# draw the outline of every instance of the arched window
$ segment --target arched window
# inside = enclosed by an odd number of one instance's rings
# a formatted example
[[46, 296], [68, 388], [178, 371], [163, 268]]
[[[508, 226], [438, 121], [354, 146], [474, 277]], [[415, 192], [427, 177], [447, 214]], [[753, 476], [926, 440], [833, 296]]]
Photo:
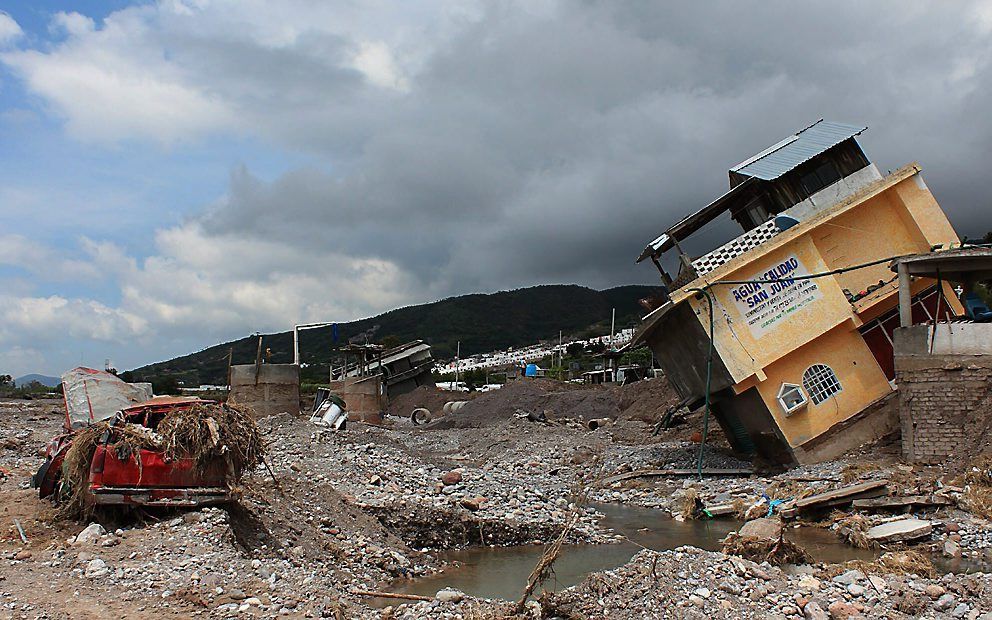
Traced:
[[815, 364], [807, 368], [803, 374], [802, 383], [811, 400], [814, 405], [818, 405], [843, 389], [834, 371], [828, 366], [821, 364]]

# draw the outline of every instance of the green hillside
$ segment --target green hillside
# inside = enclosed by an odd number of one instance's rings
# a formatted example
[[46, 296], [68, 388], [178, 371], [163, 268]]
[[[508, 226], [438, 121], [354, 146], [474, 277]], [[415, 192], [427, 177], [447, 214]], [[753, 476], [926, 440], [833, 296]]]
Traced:
[[[330, 359], [337, 359], [334, 347], [354, 338], [360, 341], [395, 343], [421, 339], [431, 343], [435, 359], [453, 358], [457, 342], [461, 341], [462, 356], [531, 344], [543, 339], [556, 338], [560, 329], [568, 336], [588, 336], [608, 333], [612, 307], [617, 309], [617, 329], [634, 324], [644, 312], [637, 300], [655, 293], [656, 287], [631, 285], [598, 291], [575, 285], [547, 285], [489, 294], [474, 294], [454, 297], [427, 304], [396, 309], [375, 317], [339, 324], [339, 343], [333, 343], [331, 327], [304, 331], [301, 337], [301, 360], [311, 366], [304, 371], [304, 380], [325, 380]], [[234, 364], [252, 363], [256, 355], [257, 337], [249, 337], [217, 345], [192, 354], [135, 369], [131, 373], [135, 380], [145, 380], [168, 375], [176, 376], [188, 385], [225, 383], [228, 351], [233, 350]], [[272, 349], [272, 363], [292, 363], [292, 331], [263, 335], [263, 347]]]

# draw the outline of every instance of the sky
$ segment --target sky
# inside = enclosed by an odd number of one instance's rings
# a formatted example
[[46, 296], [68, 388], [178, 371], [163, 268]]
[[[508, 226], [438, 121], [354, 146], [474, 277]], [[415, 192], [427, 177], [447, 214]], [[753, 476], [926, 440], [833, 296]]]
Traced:
[[[992, 211], [985, 185], [992, 153], [992, 2], [836, 1], [829, 3], [742, 0], [683, 3], [591, 1], [175, 0], [154, 2], [0, 1], [0, 374], [60, 373], [77, 365], [135, 367], [257, 332], [283, 331], [302, 321], [345, 321], [454, 295], [552, 283], [575, 283], [596, 288], [658, 281], [653, 266], [633, 263], [643, 246], [669, 225], [727, 190], [727, 168], [820, 118], [868, 126], [861, 145], [883, 172], [918, 160], [929, 185], [960, 235], [979, 236], [992, 229]], [[702, 254], [720, 243], [705, 235], [687, 249]]]

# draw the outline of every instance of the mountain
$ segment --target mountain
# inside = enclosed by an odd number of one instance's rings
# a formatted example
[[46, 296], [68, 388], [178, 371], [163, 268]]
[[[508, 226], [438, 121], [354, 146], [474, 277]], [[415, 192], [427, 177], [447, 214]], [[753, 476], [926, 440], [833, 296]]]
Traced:
[[[432, 345], [434, 357], [438, 359], [453, 358], [460, 340], [462, 356], [531, 344], [543, 339], [558, 339], [559, 329], [567, 336], [586, 337], [609, 333], [611, 312], [615, 307], [617, 330], [635, 324], [646, 311], [636, 302], [657, 292], [657, 287], [632, 285], [599, 291], [575, 285], [545, 285], [489, 294], [470, 294], [398, 309], [370, 318], [339, 324], [339, 340], [335, 344], [330, 327], [303, 331], [300, 338], [301, 361], [311, 366], [304, 371], [304, 381], [325, 381], [329, 361], [339, 359], [333, 348], [350, 341], [400, 343], [421, 338]], [[257, 352], [257, 335], [213, 346], [195, 353], [131, 370], [129, 380], [149, 381], [156, 377], [173, 376], [188, 385], [226, 383], [229, 350], [235, 364], [253, 363]], [[272, 363], [293, 363], [292, 331], [263, 335], [263, 349], [272, 349]]]
[[24, 386], [33, 381], [36, 381], [47, 387], [53, 387], [57, 386], [61, 383], [61, 379], [58, 377], [54, 377], [37, 374], [28, 374], [15, 379], [15, 384], [18, 386]]

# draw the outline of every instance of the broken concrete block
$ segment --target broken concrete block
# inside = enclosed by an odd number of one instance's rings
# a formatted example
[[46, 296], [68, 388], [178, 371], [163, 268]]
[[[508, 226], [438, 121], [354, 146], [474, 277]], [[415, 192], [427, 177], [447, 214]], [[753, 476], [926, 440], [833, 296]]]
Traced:
[[872, 527], [866, 533], [867, 538], [872, 541], [880, 543], [906, 541], [919, 539], [930, 535], [932, 531], [932, 523], [927, 520], [909, 518], [886, 523]]
[[703, 511], [710, 517], [728, 516], [735, 512], [735, 506], [731, 503], [723, 503], [721, 504], [716, 504], [706, 507]]

